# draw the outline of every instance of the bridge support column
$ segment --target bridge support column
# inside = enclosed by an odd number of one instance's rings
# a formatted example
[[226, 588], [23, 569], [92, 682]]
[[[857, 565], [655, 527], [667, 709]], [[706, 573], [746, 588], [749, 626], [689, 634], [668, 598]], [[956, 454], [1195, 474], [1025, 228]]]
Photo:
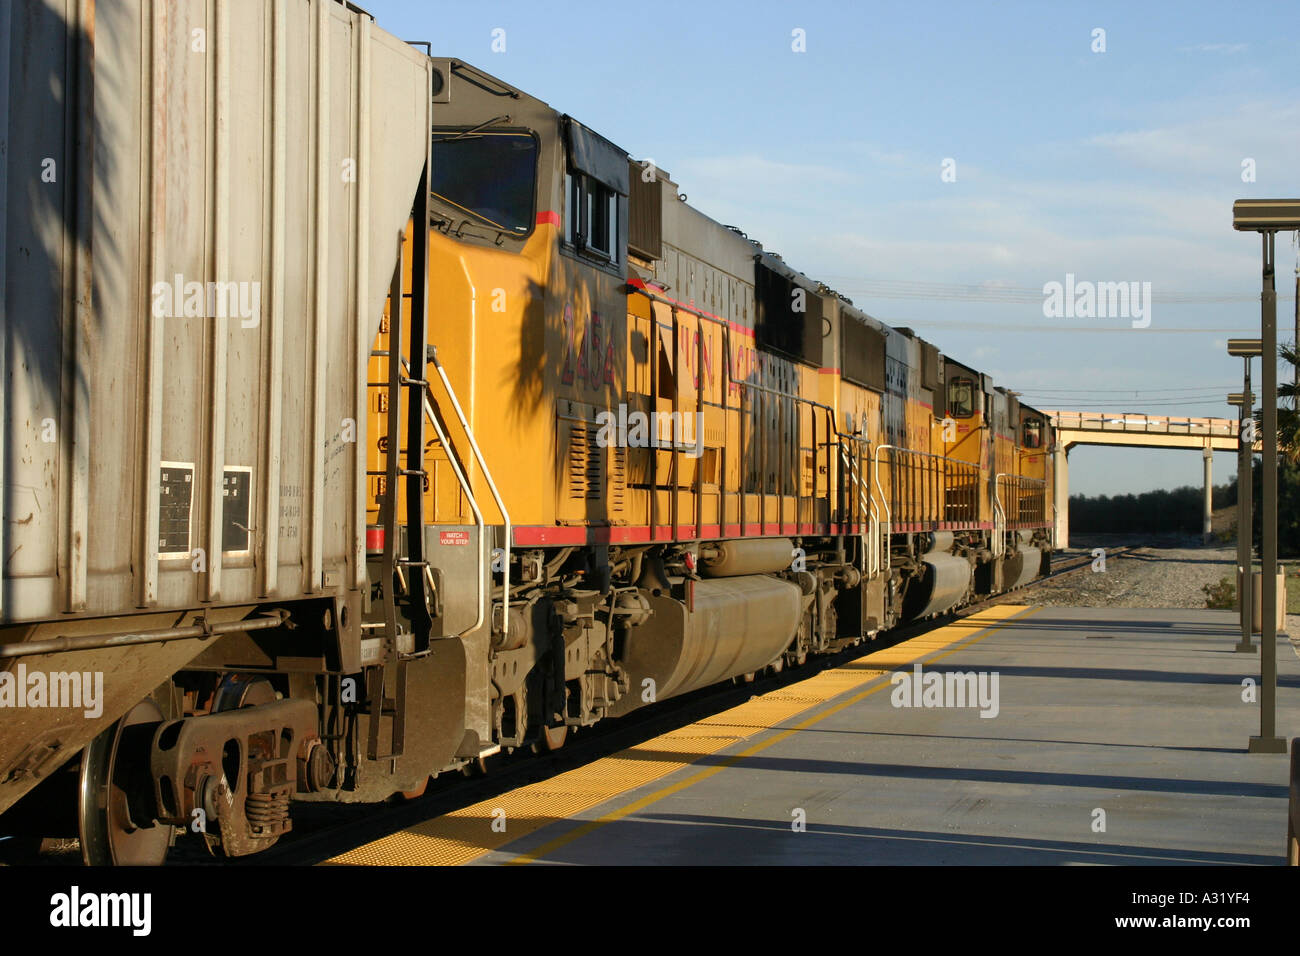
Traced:
[[1053, 454], [1053, 467], [1054, 487], [1053, 491], [1054, 513], [1054, 548], [1063, 549], [1069, 547], [1069, 494], [1068, 471], [1068, 447], [1058, 441]]
[[1207, 446], [1203, 450], [1204, 485], [1203, 524], [1203, 544], [1209, 544], [1212, 538], [1212, 471], [1213, 449]]

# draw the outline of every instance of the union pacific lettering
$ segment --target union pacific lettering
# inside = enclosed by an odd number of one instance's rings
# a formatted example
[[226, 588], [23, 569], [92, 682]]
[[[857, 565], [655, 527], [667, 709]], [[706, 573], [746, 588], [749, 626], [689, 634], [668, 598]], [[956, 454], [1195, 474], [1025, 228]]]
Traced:
[[[738, 344], [733, 338], [732, 351], [730, 391], [733, 396], [739, 395], [741, 383], [754, 380], [756, 375], [760, 378], [778, 367], [790, 367], [794, 364], [759, 350], [751, 343], [742, 339]], [[700, 330], [693, 329], [684, 334], [679, 328], [678, 363], [689, 375], [693, 388], [700, 388]], [[716, 377], [725, 373], [725, 368], [715, 368], [715, 356], [719, 347], [706, 326], [703, 345], [703, 368], [706, 387], [714, 384]], [[732, 324], [732, 331], [738, 337], [753, 336], [752, 330]], [[671, 327], [660, 323], [660, 328], [670, 334]]]
[[[701, 334], [699, 329], [683, 330], [679, 328], [678, 343], [678, 364], [687, 370], [693, 387], [698, 388], [700, 383], [699, 372], [699, 359]], [[714, 354], [716, 350], [711, 337], [706, 330], [703, 346], [703, 363], [706, 384], [711, 385], [714, 381]], [[671, 326], [660, 322], [659, 327], [666, 339], [671, 336]], [[733, 361], [733, 372], [737, 367]], [[739, 355], [738, 349], [734, 354]]]

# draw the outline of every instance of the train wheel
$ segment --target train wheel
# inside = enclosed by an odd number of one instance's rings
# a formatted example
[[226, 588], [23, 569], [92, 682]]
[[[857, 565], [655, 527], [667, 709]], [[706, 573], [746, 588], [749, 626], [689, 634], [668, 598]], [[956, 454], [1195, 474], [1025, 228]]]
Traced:
[[430, 778], [426, 777], [412, 790], [401, 791], [402, 797], [408, 801], [415, 800], [424, 795]]
[[544, 727], [539, 741], [541, 749], [545, 752], [554, 752], [560, 749], [566, 742], [569, 731], [568, 725], [560, 725], [556, 727]]
[[172, 827], [155, 822], [149, 809], [153, 804], [153, 784], [149, 769], [149, 755], [154, 731], [163, 718], [154, 701], [146, 699], [91, 741], [82, 753], [77, 802], [79, 834], [83, 861], [89, 866], [162, 865], [172, 841]]

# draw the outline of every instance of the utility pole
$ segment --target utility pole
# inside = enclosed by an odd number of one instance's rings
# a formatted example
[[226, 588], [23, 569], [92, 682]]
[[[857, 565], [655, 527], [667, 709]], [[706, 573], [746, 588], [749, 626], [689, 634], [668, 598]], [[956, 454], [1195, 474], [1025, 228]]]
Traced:
[[1260, 734], [1249, 739], [1250, 753], [1287, 753], [1287, 740], [1276, 734], [1276, 658], [1278, 595], [1277, 580], [1277, 444], [1277, 318], [1275, 278], [1275, 238], [1278, 231], [1300, 231], [1300, 199], [1246, 199], [1235, 201], [1233, 209], [1233, 229], [1260, 233], [1262, 242], [1261, 332], [1263, 460], [1261, 515], [1262, 519], [1262, 585]]
[[1275, 232], [1262, 233], [1263, 265], [1262, 316], [1261, 320], [1263, 413], [1262, 542], [1261, 661], [1261, 734], [1250, 741], [1250, 752], [1287, 753], [1287, 741], [1276, 735], [1277, 549], [1277, 365], [1276, 293], [1274, 284]]
[[1229, 339], [1228, 354], [1244, 358], [1244, 388], [1242, 392], [1229, 394], [1227, 404], [1239, 408], [1237, 492], [1237, 546], [1239, 619], [1242, 638], [1235, 651], [1253, 654], [1257, 648], [1252, 644], [1253, 623], [1253, 522], [1252, 497], [1254, 421], [1250, 369], [1251, 357], [1261, 355], [1262, 345], [1260, 339]]

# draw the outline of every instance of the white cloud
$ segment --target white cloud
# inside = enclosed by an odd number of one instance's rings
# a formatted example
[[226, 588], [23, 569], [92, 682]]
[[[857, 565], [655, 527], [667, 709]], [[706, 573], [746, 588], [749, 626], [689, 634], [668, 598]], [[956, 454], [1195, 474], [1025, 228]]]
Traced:
[[1261, 184], [1269, 177], [1295, 177], [1295, 157], [1300, 151], [1300, 106], [1292, 103], [1252, 102], [1221, 113], [1199, 112], [1179, 122], [1141, 129], [1118, 131], [1090, 137], [1081, 144], [1132, 167], [1163, 172], [1173, 181], [1188, 174], [1222, 177], [1226, 184], [1239, 191], [1248, 191], [1249, 186], [1241, 181], [1241, 162], [1246, 158], [1256, 159]]
[[1179, 52], [1190, 53], [1210, 53], [1233, 54], [1244, 52], [1249, 46], [1245, 43], [1203, 43], [1179, 48]]

